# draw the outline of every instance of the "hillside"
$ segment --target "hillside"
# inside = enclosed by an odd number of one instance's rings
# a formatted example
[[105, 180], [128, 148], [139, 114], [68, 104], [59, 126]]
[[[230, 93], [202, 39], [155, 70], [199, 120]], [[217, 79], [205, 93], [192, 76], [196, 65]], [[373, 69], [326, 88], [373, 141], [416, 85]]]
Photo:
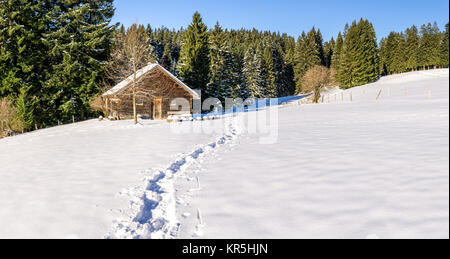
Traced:
[[[214, 121], [200, 121], [171, 124], [143, 120], [139, 126], [132, 126], [130, 121], [111, 122], [94, 120], [42, 130], [0, 140], [0, 238], [299, 238], [448, 238], [449, 206], [449, 70], [434, 70], [396, 75], [383, 78], [376, 83], [348, 90], [331, 95], [330, 102], [316, 105], [286, 105], [278, 109], [278, 140], [273, 144], [261, 146], [259, 138], [267, 134], [249, 132], [244, 122], [255, 113], [249, 113]], [[174, 132], [184, 127], [204, 130], [178, 134]]]
[[[280, 108], [279, 119], [279, 138], [277, 144], [261, 146], [257, 135], [242, 135], [236, 145], [215, 155], [220, 159], [205, 162], [199, 174], [202, 190], [187, 198], [188, 206], [178, 205], [180, 214], [187, 212], [195, 215], [197, 210], [201, 211], [203, 238], [448, 238], [449, 199], [449, 79], [448, 69], [424, 72], [415, 72], [385, 77], [376, 83], [344, 91], [344, 103], [339, 92], [335, 103], [334, 95], [330, 96], [331, 103]], [[178, 238], [189, 238], [196, 235], [195, 220], [182, 220]], [[197, 175], [195, 171], [186, 174], [191, 177]], [[382, 93], [377, 102], [376, 98], [380, 89]], [[180, 179], [176, 184], [183, 185], [184, 180]], [[349, 101], [350, 91], [353, 96], [353, 102]]]

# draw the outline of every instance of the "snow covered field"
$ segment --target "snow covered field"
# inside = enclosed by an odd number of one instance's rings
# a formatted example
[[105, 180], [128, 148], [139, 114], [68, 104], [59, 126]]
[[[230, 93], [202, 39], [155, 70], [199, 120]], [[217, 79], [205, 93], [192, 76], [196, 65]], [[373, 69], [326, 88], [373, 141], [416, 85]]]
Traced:
[[143, 125], [131, 126], [129, 121], [113, 122], [95, 120], [43, 130], [0, 140], [0, 238], [326, 238], [449, 238], [449, 70], [435, 70], [390, 76], [370, 85], [330, 94], [330, 103], [297, 106], [287, 105], [279, 109], [278, 140], [274, 145], [260, 145], [260, 137], [264, 134], [250, 133], [242, 122], [252, 113], [216, 121], [186, 122], [182, 125], [207, 129], [216, 124], [217, 132], [206, 133], [174, 134], [171, 123], [143, 121]]
[[107, 234], [114, 220], [123, 214], [121, 210], [128, 206], [128, 197], [123, 197], [117, 194], [127, 187], [140, 185], [144, 176], [142, 172], [147, 169], [166, 165], [179, 153], [194, 149], [196, 145], [212, 141], [217, 136], [196, 134], [188, 135], [175, 135], [170, 133], [169, 124], [149, 121], [142, 125], [134, 127], [130, 121], [113, 122], [93, 120], [72, 125], [62, 126], [0, 140], [0, 238], [102, 238]]
[[[288, 107], [279, 110], [279, 141], [272, 145], [259, 145], [258, 135], [242, 135], [236, 144], [215, 154], [216, 158], [204, 162], [201, 169], [195, 168], [186, 174], [189, 178], [199, 177], [202, 190], [191, 194], [184, 189], [179, 195], [184, 204], [178, 205], [179, 217], [182, 221], [178, 238], [198, 237], [198, 224], [201, 228], [201, 238], [449, 238], [449, 82], [448, 69], [397, 75], [385, 78], [374, 84], [356, 88], [344, 92], [344, 103], [341, 95], [336, 97], [337, 103]], [[176, 185], [183, 186], [185, 181], [180, 177]], [[377, 102], [376, 98], [380, 89], [384, 89]], [[199, 211], [201, 215], [201, 223], [196, 217]], [[353, 102], [349, 102], [351, 91], [353, 96]], [[334, 103], [334, 95], [329, 98]], [[191, 217], [183, 217], [184, 212]]]

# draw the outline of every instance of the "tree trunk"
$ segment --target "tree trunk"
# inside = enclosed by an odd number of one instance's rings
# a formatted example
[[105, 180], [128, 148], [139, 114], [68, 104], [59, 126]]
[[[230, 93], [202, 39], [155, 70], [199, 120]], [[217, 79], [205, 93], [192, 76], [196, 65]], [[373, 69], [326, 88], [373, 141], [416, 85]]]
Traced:
[[134, 125], [137, 125], [137, 119], [136, 102], [136, 69], [136, 64], [134, 58], [133, 61], [134, 76], [133, 85], [133, 111]]

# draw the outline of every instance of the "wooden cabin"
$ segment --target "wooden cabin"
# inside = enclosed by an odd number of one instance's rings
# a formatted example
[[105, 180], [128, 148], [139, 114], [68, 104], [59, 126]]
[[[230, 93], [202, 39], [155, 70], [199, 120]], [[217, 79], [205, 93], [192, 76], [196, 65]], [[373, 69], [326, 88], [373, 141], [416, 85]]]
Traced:
[[102, 95], [104, 106], [105, 116], [117, 119], [128, 119], [133, 117], [133, 90], [135, 91], [136, 97], [136, 104], [137, 114], [145, 118], [157, 120], [165, 119], [171, 115], [181, 115], [192, 114], [193, 108], [193, 100], [199, 100], [200, 96], [176, 77], [161, 66], [157, 64], [149, 64], [136, 72], [136, 89], [133, 89], [133, 85], [134, 74], [129, 77]]

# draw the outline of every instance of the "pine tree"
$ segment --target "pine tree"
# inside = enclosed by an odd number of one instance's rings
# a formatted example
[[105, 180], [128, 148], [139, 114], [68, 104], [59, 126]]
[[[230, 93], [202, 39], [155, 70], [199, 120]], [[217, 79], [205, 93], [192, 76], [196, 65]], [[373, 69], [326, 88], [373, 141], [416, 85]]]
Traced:
[[324, 65], [323, 44], [322, 37], [320, 31], [316, 32], [314, 26], [311, 31], [307, 34], [303, 33], [299, 38], [297, 43], [296, 52], [295, 62], [296, 64], [294, 69], [295, 73], [295, 79], [297, 88], [297, 92], [301, 92], [301, 82], [304, 75], [308, 70], [316, 65]]
[[232, 66], [232, 55], [228, 47], [227, 48], [224, 32], [218, 22], [215, 26], [211, 32], [209, 37], [210, 41], [210, 82], [208, 86], [206, 94], [211, 97], [215, 97], [223, 100], [226, 98], [231, 96], [231, 92], [233, 84], [233, 80], [230, 78]]
[[56, 21], [54, 27], [46, 36], [52, 66], [48, 71], [47, 78], [44, 87], [46, 93], [42, 105], [50, 123], [56, 124], [57, 120], [71, 121], [73, 116], [79, 119], [84, 119], [92, 114], [90, 110], [90, 100], [98, 93], [103, 82], [103, 73], [109, 53], [114, 26], [109, 25], [114, 12], [112, 0], [85, 1], [79, 0], [59, 2], [50, 15], [52, 21]]
[[264, 60], [263, 54], [260, 46], [253, 49], [249, 48], [245, 54], [244, 61], [244, 68], [243, 72], [245, 77], [246, 87], [248, 90], [248, 97], [255, 98], [265, 98], [265, 87], [267, 76]]
[[406, 50], [406, 38], [404, 34], [402, 33], [397, 33], [396, 45], [395, 46], [393, 55], [392, 66], [392, 72], [395, 73], [401, 73], [406, 71], [407, 70], [406, 63], [407, 62], [405, 50]]
[[294, 60], [294, 71], [296, 86], [296, 91], [297, 93], [301, 92], [301, 85], [303, 77], [303, 76], [306, 72], [308, 68], [308, 57], [306, 54], [306, 36], [305, 32], [302, 32], [301, 36], [299, 36], [299, 37], [296, 44]]
[[231, 69], [228, 75], [229, 76], [231, 81], [232, 81], [231, 86], [231, 95], [230, 97], [234, 99], [240, 98], [244, 100], [248, 98], [249, 95], [247, 87], [245, 82], [245, 78], [243, 72], [243, 59], [241, 59], [238, 55], [238, 54], [232, 52], [231, 55]]
[[412, 27], [407, 29], [406, 32], [406, 41], [405, 50], [406, 64], [406, 68], [411, 71], [412, 70], [416, 70], [418, 66], [417, 57], [418, 50], [420, 41], [420, 38], [418, 34], [418, 30], [416, 26], [412, 26]]
[[30, 99], [27, 95], [27, 89], [21, 88], [20, 92], [16, 99], [15, 104], [15, 105], [17, 109], [17, 116], [24, 128], [25, 129], [32, 129], [33, 125], [35, 121], [33, 112], [34, 110], [33, 108], [36, 104], [33, 99]]
[[264, 62], [265, 70], [266, 76], [265, 74], [266, 80], [263, 95], [264, 98], [273, 98], [277, 96], [277, 85], [278, 77], [276, 69], [277, 64], [275, 63], [274, 56], [274, 51], [275, 53], [274, 46], [271, 45], [273, 44], [267, 44], [267, 45], [264, 50]]
[[384, 68], [386, 75], [397, 73], [401, 73], [407, 70], [406, 66], [407, 62], [406, 51], [407, 51], [406, 46], [407, 43], [404, 34], [395, 32], [391, 32], [385, 40], [382, 40], [381, 44], [380, 53], [380, 57], [383, 63], [382, 67]]
[[[322, 66], [325, 66], [327, 62], [325, 56], [324, 46], [322, 34], [319, 28], [315, 33], [315, 41], [316, 47], [315, 47], [318, 51], [318, 57], [319, 57], [321, 61], [320, 61]], [[313, 33], [314, 31], [315, 30], [313, 26]]]
[[432, 26], [431, 22], [426, 25], [422, 25], [420, 30], [421, 38], [419, 47], [418, 52], [418, 65], [425, 69], [433, 68], [440, 63], [440, 59], [441, 35], [438, 27], [436, 22]]
[[[185, 34], [185, 39], [181, 49], [180, 60], [178, 66], [179, 74], [182, 80], [189, 86], [194, 89], [202, 90], [202, 92], [207, 92], [207, 85], [209, 82], [209, 70], [210, 66], [209, 51], [207, 28], [198, 12], [196, 12], [193, 17], [192, 23], [189, 26]], [[202, 97], [208, 97], [206, 94]]]
[[284, 33], [282, 40], [284, 45], [284, 55], [282, 59], [283, 61], [282, 76], [281, 74], [282, 80], [281, 85], [283, 86], [278, 91], [278, 97], [289, 96], [294, 95], [296, 90], [295, 77], [294, 69], [295, 59], [295, 38], [289, 37]]
[[340, 62], [340, 57], [342, 50], [342, 49], [344, 42], [341, 32], [340, 31], [336, 40], [332, 57], [331, 64], [331, 68], [336, 69], [337, 69], [338, 65]]
[[378, 79], [379, 75], [379, 69], [378, 48], [376, 36], [375, 31], [372, 24], [367, 20], [361, 19], [357, 26], [358, 30], [359, 39], [359, 43], [357, 49], [357, 63], [354, 68], [355, 74], [354, 81], [357, 85], [361, 85], [373, 82]]
[[19, 112], [23, 120], [26, 120], [26, 129], [30, 129], [35, 119], [40, 114], [37, 110], [36, 100], [41, 91], [44, 72], [47, 67], [46, 50], [44, 43], [44, 34], [48, 20], [46, 16], [49, 10], [53, 7], [50, 2], [36, 0], [32, 1], [11, 0], [7, 1], [0, 1], [0, 97], [8, 96], [13, 100], [17, 100], [15, 105], [25, 103], [28, 105], [22, 105]]
[[449, 23], [447, 23], [445, 27], [445, 30], [442, 36], [442, 40], [440, 50], [440, 66], [448, 68], [449, 66]]
[[361, 19], [358, 23], [356, 21], [346, 30], [344, 44], [342, 50], [340, 64], [338, 65], [337, 78], [342, 88], [348, 88], [365, 84], [375, 81], [379, 76], [379, 70], [378, 47], [375, 32], [371, 23], [366, 20]]
[[324, 46], [324, 65], [329, 68], [331, 67], [332, 59], [334, 51], [334, 48], [336, 44], [334, 38], [330, 38], [332, 39], [330, 41], [325, 43]]

